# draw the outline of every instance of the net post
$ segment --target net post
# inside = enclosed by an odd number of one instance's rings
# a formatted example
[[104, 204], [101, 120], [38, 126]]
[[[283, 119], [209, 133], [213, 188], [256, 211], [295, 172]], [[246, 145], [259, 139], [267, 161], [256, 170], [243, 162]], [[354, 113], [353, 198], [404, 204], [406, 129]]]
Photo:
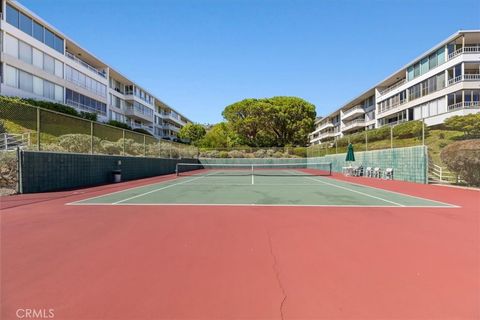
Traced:
[[175, 170], [176, 176], [179, 176], [179, 170], [178, 169], [179, 163], [177, 162], [175, 166]]

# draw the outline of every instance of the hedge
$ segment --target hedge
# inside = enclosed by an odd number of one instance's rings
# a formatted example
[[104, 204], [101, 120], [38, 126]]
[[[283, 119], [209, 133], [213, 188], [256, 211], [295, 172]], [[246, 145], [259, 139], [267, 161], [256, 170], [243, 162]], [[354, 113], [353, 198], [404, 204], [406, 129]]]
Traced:
[[458, 175], [466, 182], [470, 185], [480, 187], [480, 139], [473, 139], [471, 140], [457, 141], [443, 148], [440, 154], [442, 161], [446, 164], [448, 169]]

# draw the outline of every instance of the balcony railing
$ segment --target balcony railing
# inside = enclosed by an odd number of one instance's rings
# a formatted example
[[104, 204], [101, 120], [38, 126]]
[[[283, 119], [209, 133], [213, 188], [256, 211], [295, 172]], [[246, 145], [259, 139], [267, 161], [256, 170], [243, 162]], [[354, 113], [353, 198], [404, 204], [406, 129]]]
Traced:
[[356, 127], [361, 126], [365, 126], [365, 120], [363, 119], [358, 119], [345, 123], [343, 130], [347, 130]]
[[455, 77], [448, 80], [448, 86], [455, 84], [461, 81], [480, 81], [480, 74], [466, 74], [464, 75], [460, 75]]
[[318, 127], [317, 131], [318, 130], [321, 131], [327, 128], [330, 128], [334, 126], [332, 122], [327, 122], [322, 124]]
[[406, 83], [406, 79], [403, 79], [403, 80], [394, 84], [379, 92], [380, 96], [384, 95], [389, 92], [401, 86]]
[[480, 45], [470, 45], [460, 48], [449, 54], [448, 55], [448, 60], [452, 59], [463, 53], [480, 53]]
[[78, 58], [74, 55], [68, 52], [65, 52], [65, 56], [69, 58], [79, 64], [83, 66], [93, 72], [99, 75], [104, 78], [106, 78], [106, 72], [104, 71], [99, 70], [90, 65], [82, 60]]
[[358, 105], [344, 112], [343, 115], [345, 117], [347, 117], [359, 111], [361, 111], [362, 114], [366, 112], [365, 111], [361, 105]]
[[96, 113], [104, 116], [106, 115], [106, 111], [100, 110], [97, 109], [80, 103], [76, 101], [70, 99], [66, 99], [66, 104], [76, 108], [84, 110], [88, 112]]
[[467, 101], [465, 102], [461, 102], [450, 105], [447, 108], [448, 111], [451, 111], [463, 109], [478, 109], [480, 108], [480, 104], [479, 101]]

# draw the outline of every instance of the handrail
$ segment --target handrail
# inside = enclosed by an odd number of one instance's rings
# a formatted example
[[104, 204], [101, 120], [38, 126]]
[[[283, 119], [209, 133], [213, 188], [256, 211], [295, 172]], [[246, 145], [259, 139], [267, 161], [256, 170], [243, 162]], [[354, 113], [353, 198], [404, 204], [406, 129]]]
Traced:
[[406, 83], [406, 79], [404, 79], [394, 84], [379, 92], [380, 97], [381, 96], [384, 95], [389, 92], [401, 86]]
[[105, 71], [101, 71], [98, 69], [90, 65], [84, 61], [80, 59], [71, 53], [66, 51], [65, 54], [65, 56], [76, 62], [81, 65], [93, 72], [99, 75], [104, 78], [106, 78], [106, 74]]

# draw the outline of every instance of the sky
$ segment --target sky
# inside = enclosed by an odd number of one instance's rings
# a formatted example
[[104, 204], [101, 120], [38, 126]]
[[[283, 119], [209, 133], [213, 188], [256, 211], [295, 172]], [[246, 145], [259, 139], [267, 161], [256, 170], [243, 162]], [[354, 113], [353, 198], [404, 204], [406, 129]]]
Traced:
[[372, 1], [348, 0], [81, 0], [20, 0], [21, 3], [99, 58], [196, 123], [214, 123], [222, 121], [221, 113], [226, 106], [246, 98], [260, 98], [276, 96], [296, 96], [315, 104], [318, 115], [327, 115], [366, 90], [460, 29], [480, 29], [480, 0], [392, 0]]

